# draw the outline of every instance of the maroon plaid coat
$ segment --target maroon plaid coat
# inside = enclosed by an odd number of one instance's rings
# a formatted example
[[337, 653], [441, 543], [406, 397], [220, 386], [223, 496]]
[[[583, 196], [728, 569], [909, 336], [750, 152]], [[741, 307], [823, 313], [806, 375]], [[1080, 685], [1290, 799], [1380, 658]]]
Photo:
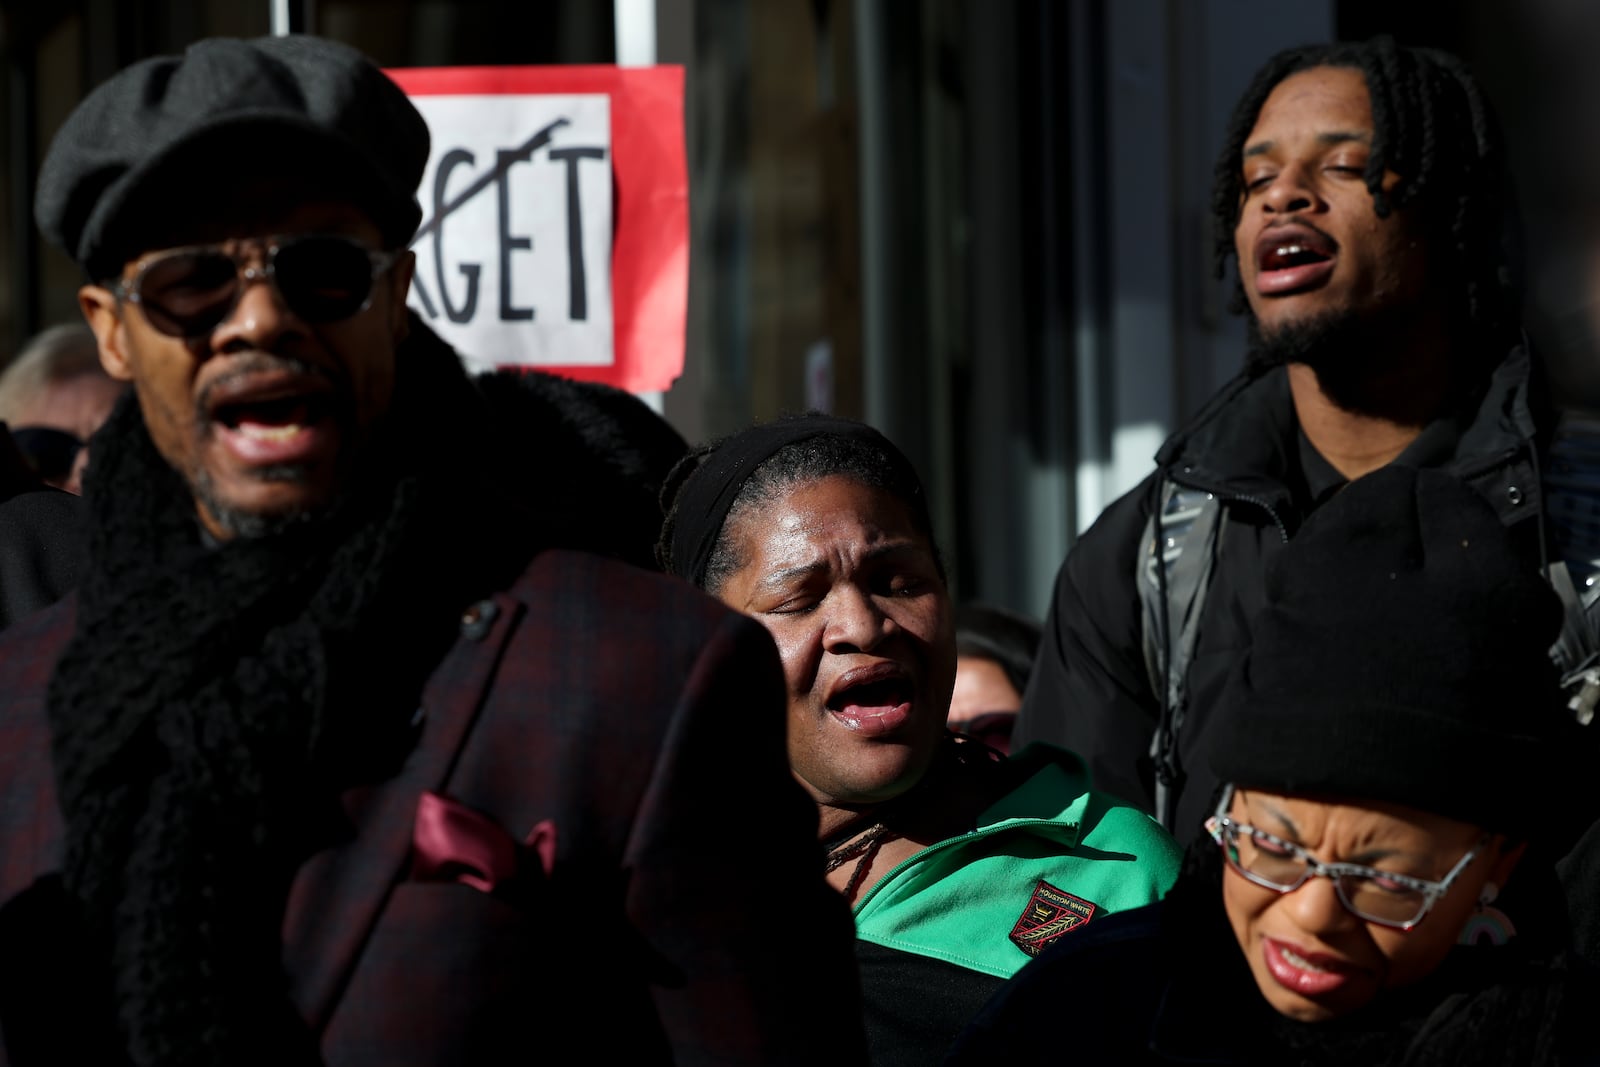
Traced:
[[[292, 998], [318, 1035], [329, 1067], [560, 1061], [704, 1064], [863, 1063], [848, 909], [821, 880], [815, 807], [788, 775], [780, 668], [766, 631], [681, 583], [585, 554], [547, 551], [510, 590], [466, 613], [461, 638], [426, 685], [420, 743], [397, 778], [345, 796], [342, 842], [317, 854], [297, 872], [284, 925], [284, 961]], [[0, 986], [0, 998], [26, 998], [28, 970], [50, 960], [4, 913], [58, 867], [64, 831], [55, 800], [44, 698], [47, 680], [74, 624], [71, 598], [0, 635], [0, 968], [15, 977]], [[515, 894], [414, 875], [412, 838], [418, 801], [427, 791], [487, 816], [517, 840], [546, 820], [554, 827], [555, 850], [548, 879], [536, 863]]]

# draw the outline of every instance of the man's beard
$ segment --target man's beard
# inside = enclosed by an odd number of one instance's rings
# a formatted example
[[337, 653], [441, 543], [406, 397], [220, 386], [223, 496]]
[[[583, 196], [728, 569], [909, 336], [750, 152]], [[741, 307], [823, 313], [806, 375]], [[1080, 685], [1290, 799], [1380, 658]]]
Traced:
[[[349, 486], [343, 479], [349, 477], [355, 464], [351, 455], [342, 455], [338, 461], [342, 467], [340, 484], [346, 487], [328, 500], [275, 512], [249, 511], [228, 503], [219, 493], [210, 473], [197, 458], [189, 470], [187, 480], [198, 505], [230, 536], [242, 539], [270, 538], [323, 518], [336, 508]], [[195, 400], [194, 423], [204, 428], [207, 440], [213, 432], [210, 396], [232, 378], [263, 370], [280, 370], [303, 376], [319, 376], [334, 383], [333, 399], [319, 417], [338, 421], [341, 441], [348, 445], [357, 438], [347, 396], [327, 371], [293, 356], [264, 351], [237, 358], [229, 373], [215, 378]], [[253, 470], [252, 477], [258, 482], [299, 484], [310, 480], [310, 471], [302, 464], [284, 463]]]
[[[197, 465], [188, 480], [197, 502], [212, 519], [232, 536], [241, 539], [272, 537], [317, 520], [334, 509], [338, 498], [324, 502], [315, 507], [298, 507], [286, 511], [266, 513], [246, 510], [227, 504], [216, 490], [208, 471]], [[283, 465], [261, 469], [256, 475], [261, 481], [294, 482], [306, 480], [306, 472], [299, 465]]]
[[1384, 308], [1375, 310], [1336, 309], [1275, 325], [1268, 334], [1253, 317], [1249, 327], [1250, 342], [1246, 365], [1252, 376], [1292, 363], [1307, 365], [1315, 372], [1321, 392], [1340, 408], [1355, 413], [1383, 415], [1385, 406], [1383, 382], [1395, 372], [1407, 354], [1393, 350], [1396, 339], [1409, 336], [1412, 317], [1404, 308]]

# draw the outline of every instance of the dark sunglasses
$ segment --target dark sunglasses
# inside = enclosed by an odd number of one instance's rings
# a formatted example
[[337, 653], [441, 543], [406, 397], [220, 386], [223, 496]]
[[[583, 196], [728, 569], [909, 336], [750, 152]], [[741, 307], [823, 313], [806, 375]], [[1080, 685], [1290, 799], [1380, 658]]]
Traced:
[[1009, 754], [1011, 738], [1018, 715], [1016, 711], [998, 711], [981, 713], [961, 722], [949, 724], [951, 729], [976, 739], [1003, 753]]
[[24, 457], [43, 479], [53, 482], [63, 482], [68, 477], [84, 442], [70, 432], [48, 427], [23, 426], [11, 430], [11, 437]]
[[[319, 324], [344, 320], [368, 308], [375, 280], [397, 260], [399, 252], [378, 252], [351, 238], [335, 235], [271, 236], [230, 251], [219, 245], [188, 246], [165, 251], [145, 260], [131, 278], [119, 279], [110, 285], [119, 298], [138, 305], [152, 326], [166, 335], [189, 339], [206, 336], [228, 318], [248, 285], [261, 279], [272, 283], [289, 309], [306, 323]], [[254, 266], [246, 251], [264, 244], [261, 267]]]

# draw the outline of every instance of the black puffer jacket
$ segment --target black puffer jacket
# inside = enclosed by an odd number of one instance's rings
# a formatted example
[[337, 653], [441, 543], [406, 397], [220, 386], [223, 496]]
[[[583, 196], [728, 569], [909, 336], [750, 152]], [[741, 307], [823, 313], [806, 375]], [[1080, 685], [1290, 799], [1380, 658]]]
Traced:
[[[1182, 845], [1198, 837], [1218, 784], [1206, 765], [1207, 711], [1248, 638], [1247, 623], [1263, 606], [1265, 569], [1314, 507], [1299, 462], [1300, 436], [1284, 368], [1257, 376], [1241, 375], [1214, 397], [1189, 425], [1171, 437], [1157, 454], [1158, 471], [1108, 507], [1070, 552], [1058, 575], [1054, 599], [1013, 741], [1016, 749], [1038, 739], [1078, 752], [1091, 766], [1096, 787], [1153, 812], [1154, 768], [1150, 750], [1163, 710], [1145, 662], [1142, 610], [1136, 584], [1147, 524], [1166, 478], [1217, 495], [1224, 511], [1220, 545], [1187, 678], [1188, 707], [1176, 741], [1172, 831]], [[1519, 346], [1502, 361], [1476, 402], [1465, 406], [1461, 416], [1437, 421], [1396, 461], [1457, 472], [1482, 492], [1526, 550], [1530, 567], [1545, 564], [1534, 391], [1528, 353]]]

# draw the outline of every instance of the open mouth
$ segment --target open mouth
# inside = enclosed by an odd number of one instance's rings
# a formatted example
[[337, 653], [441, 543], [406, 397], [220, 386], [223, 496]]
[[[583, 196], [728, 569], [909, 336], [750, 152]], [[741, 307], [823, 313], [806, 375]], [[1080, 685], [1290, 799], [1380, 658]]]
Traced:
[[1309, 264], [1324, 262], [1332, 258], [1330, 254], [1307, 243], [1298, 241], [1291, 241], [1274, 245], [1259, 259], [1260, 268], [1264, 271], [1284, 270]]
[[339, 394], [322, 374], [295, 369], [263, 369], [244, 366], [212, 383], [201, 397], [201, 414], [213, 430], [218, 444], [246, 469], [275, 469], [306, 466], [329, 458], [339, 446]]
[[[827, 697], [826, 707], [833, 718], [847, 728], [867, 736], [876, 736], [888, 733], [900, 727], [910, 718], [914, 695], [912, 680], [897, 671], [893, 673], [869, 669], [852, 673], [841, 680], [846, 683], [837, 687]], [[860, 675], [860, 680], [853, 680], [851, 675]]]
[[325, 394], [283, 396], [263, 399], [249, 399], [219, 404], [212, 412], [212, 419], [221, 426], [249, 437], [264, 440], [286, 440], [304, 428], [319, 422], [329, 414], [331, 406], [329, 397]]
[[1255, 281], [1256, 290], [1263, 295], [1284, 295], [1317, 287], [1333, 273], [1337, 251], [1337, 243], [1311, 226], [1290, 225], [1275, 228], [1261, 235], [1256, 244], [1255, 257], [1258, 269]]
[[848, 707], [886, 707], [908, 702], [911, 698], [911, 684], [907, 678], [891, 678], [849, 686], [831, 695], [827, 703], [830, 710], [838, 711]]

